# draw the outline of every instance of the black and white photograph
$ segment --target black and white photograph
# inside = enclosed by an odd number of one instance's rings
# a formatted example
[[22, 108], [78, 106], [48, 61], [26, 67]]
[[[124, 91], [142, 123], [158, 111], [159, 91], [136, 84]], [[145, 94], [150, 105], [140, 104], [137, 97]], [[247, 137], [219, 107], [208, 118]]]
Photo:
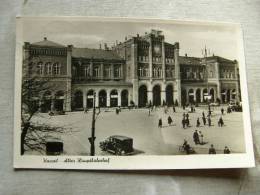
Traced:
[[80, 17], [17, 17], [15, 88], [14, 159], [14, 168], [100, 169], [177, 169], [200, 168], [234, 168], [254, 166], [254, 159], [249, 108], [242, 32], [239, 24], [196, 21], [118, 18]]

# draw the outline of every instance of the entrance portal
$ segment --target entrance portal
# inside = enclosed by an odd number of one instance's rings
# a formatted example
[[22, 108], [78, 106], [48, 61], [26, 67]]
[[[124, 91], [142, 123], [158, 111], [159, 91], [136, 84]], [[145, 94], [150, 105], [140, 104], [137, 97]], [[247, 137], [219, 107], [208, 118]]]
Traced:
[[161, 89], [159, 85], [155, 85], [153, 88], [153, 105], [157, 106], [161, 105]]
[[138, 96], [138, 106], [141, 107], [145, 107], [147, 103], [147, 87], [144, 85], [143, 85], [139, 87], [138, 94], [139, 98]]
[[107, 94], [105, 90], [101, 90], [99, 93], [99, 107], [106, 107], [107, 105]]
[[172, 85], [168, 85], [166, 88], [166, 101], [167, 105], [170, 105], [168, 106], [173, 105], [173, 86]]

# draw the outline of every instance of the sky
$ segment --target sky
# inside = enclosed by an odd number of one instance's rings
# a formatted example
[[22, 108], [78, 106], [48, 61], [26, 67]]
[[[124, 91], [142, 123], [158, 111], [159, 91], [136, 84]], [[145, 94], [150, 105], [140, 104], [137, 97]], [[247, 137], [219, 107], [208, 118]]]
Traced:
[[237, 26], [233, 25], [214, 23], [202, 23], [174, 21], [144, 20], [133, 20], [131, 21], [114, 19], [113, 21], [96, 19], [70, 18], [43, 18], [39, 19], [33, 18], [27, 18], [23, 20], [23, 41], [34, 43], [43, 40], [43, 37], [47, 37], [48, 40], [65, 45], [69, 45], [71, 44], [76, 47], [99, 48], [99, 44], [107, 43], [111, 47], [117, 40], [123, 42], [126, 37], [136, 36], [137, 32], [141, 36], [152, 29], [161, 30], [165, 37], [165, 41], [170, 43], [180, 42], [180, 55], [185, 55], [197, 57], [202, 57], [202, 49], [206, 46], [210, 51], [210, 53], [216, 55], [233, 60], [238, 58], [238, 39], [239, 29]]

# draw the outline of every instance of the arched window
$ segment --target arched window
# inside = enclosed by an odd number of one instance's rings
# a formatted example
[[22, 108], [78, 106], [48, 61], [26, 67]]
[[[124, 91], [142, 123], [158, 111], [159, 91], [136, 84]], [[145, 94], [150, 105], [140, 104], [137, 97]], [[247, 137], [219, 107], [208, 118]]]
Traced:
[[46, 73], [47, 75], [51, 75], [52, 73], [52, 64], [49, 62], [45, 64], [46, 69]]
[[39, 62], [37, 65], [37, 72], [39, 75], [43, 75], [44, 73], [44, 67], [42, 62]]
[[60, 73], [60, 65], [57, 63], [56, 62], [53, 66], [53, 71], [54, 75], [59, 75]]

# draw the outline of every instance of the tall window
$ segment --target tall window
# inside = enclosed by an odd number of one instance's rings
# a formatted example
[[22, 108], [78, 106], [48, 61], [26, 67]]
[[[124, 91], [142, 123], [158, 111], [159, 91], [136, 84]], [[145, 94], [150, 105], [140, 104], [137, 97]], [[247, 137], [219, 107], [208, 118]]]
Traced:
[[117, 66], [116, 66], [114, 70], [114, 77], [116, 78], [121, 77], [121, 67]]
[[86, 77], [90, 77], [90, 67], [88, 66], [84, 66], [84, 76]]
[[60, 64], [56, 63], [53, 65], [53, 71], [54, 75], [60, 75]]
[[45, 64], [46, 69], [46, 73], [47, 75], [51, 75], [52, 73], [52, 64], [49, 62]]
[[99, 70], [100, 72], [99, 67], [94, 67], [93, 77], [94, 76], [95, 77], [99, 77]]
[[104, 73], [104, 77], [109, 78], [111, 77], [111, 71], [110, 67], [105, 67]]
[[37, 65], [37, 72], [39, 75], [43, 75], [44, 73], [44, 67], [42, 63], [43, 62], [39, 62]]

